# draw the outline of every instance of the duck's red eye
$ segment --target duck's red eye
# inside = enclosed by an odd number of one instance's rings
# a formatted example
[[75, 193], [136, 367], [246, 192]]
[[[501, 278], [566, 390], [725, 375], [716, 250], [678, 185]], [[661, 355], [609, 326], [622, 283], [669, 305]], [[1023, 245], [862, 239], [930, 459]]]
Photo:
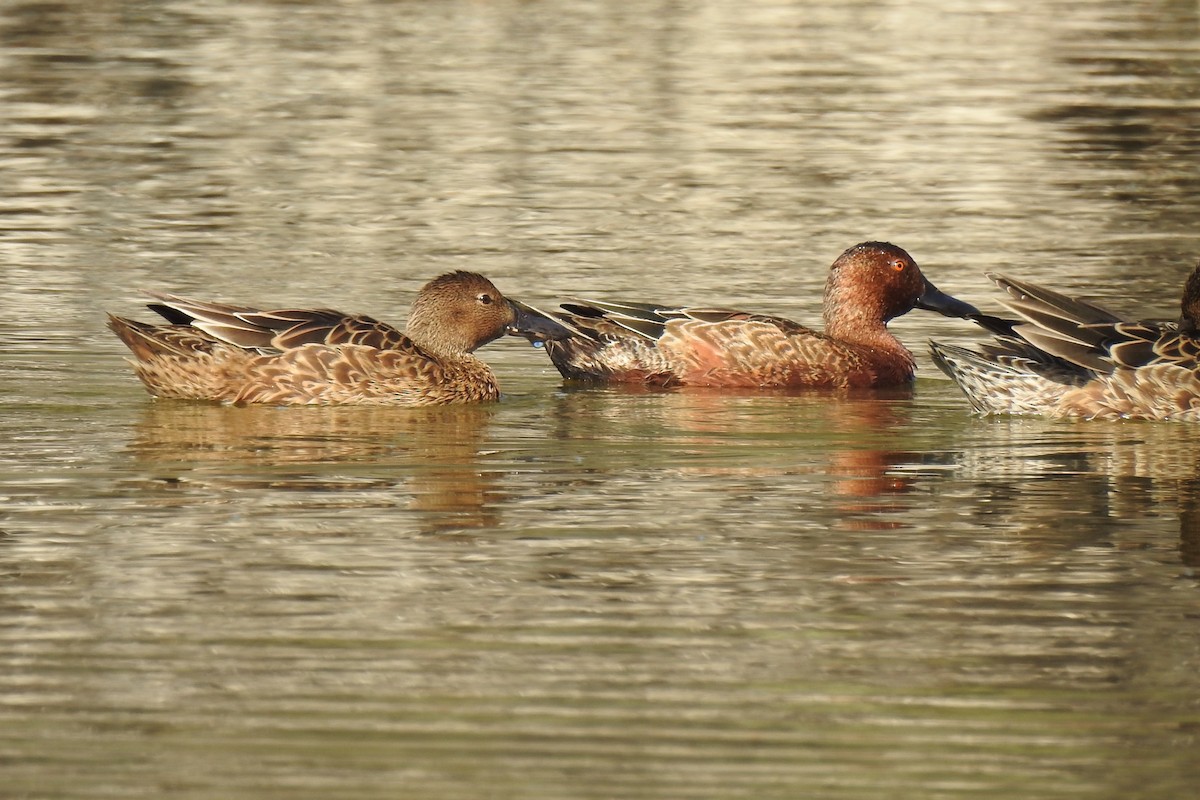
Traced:
[[906, 267], [906, 262], [901, 259], [896, 259], [891, 263], [891, 267], [894, 271], [899, 272], [903, 271]]

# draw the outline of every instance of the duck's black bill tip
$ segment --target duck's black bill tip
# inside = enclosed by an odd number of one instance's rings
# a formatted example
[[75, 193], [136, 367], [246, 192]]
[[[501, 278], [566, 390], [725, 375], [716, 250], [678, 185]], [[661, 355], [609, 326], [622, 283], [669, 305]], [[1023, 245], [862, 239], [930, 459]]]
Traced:
[[509, 301], [514, 311], [514, 321], [508, 326], [507, 335], [524, 337], [536, 346], [543, 346], [546, 341], [559, 341], [572, 337], [572, 331], [547, 314], [534, 307], [510, 299]]
[[944, 293], [932, 284], [927, 282], [924, 291], [914, 304], [916, 308], [933, 311], [948, 317], [969, 318], [980, 316], [980, 311], [972, 305]]

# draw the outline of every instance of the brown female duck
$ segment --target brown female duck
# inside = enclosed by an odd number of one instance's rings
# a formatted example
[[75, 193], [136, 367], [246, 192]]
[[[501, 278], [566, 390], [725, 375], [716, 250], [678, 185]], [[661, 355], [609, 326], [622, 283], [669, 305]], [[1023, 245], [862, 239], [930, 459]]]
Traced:
[[556, 368], [567, 379], [666, 386], [838, 388], [891, 386], [912, 381], [915, 365], [912, 355], [887, 328], [888, 321], [918, 307], [957, 317], [977, 314], [976, 309], [939, 291], [924, 277], [914, 260], [900, 246], [868, 241], [848, 249], [832, 264], [824, 294], [824, 333], [786, 319], [736, 310], [590, 301], [565, 304], [550, 316], [574, 332], [573, 336], [546, 342], [546, 349]]
[[931, 341], [934, 362], [957, 383], [977, 411], [987, 414], [1015, 414], [1094, 419], [1122, 418], [1200, 422], [1200, 265], [1185, 282], [1180, 317], [1175, 321], [1132, 321], [1101, 306], [1029, 283], [991, 274], [987, 276], [1010, 295], [1004, 304], [1021, 318], [1016, 322], [983, 315], [977, 320], [998, 337], [976, 351]]
[[552, 340], [566, 331], [520, 304], [504, 297], [489, 280], [477, 274], [459, 271], [438, 277], [425, 285], [418, 294], [404, 332], [370, 317], [329, 310], [261, 310], [252, 307], [201, 301], [151, 292], [149, 306], [169, 324], [151, 324], [109, 315], [109, 326], [132, 351], [134, 371], [153, 395], [164, 398], [220, 401], [237, 404], [341, 404], [414, 406], [492, 401], [500, 397], [493, 371], [472, 352], [508, 332]]

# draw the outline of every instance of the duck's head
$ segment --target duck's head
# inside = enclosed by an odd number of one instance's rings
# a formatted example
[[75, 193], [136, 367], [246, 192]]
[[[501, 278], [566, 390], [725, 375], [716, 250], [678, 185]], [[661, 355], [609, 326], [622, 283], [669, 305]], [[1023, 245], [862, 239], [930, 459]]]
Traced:
[[847, 249], [832, 265], [825, 289], [825, 315], [827, 327], [844, 318], [864, 319], [877, 323], [884, 323], [915, 308], [933, 311], [949, 317], [971, 317], [980, 313], [976, 308], [941, 291], [923, 275], [917, 264], [905, 250], [893, 244], [882, 242], [864, 242]]
[[414, 342], [434, 352], [452, 354], [468, 353], [506, 334], [536, 335], [544, 339], [562, 338], [570, 333], [544, 315], [531, 313], [529, 307], [505, 297], [490, 280], [476, 273], [457, 271], [439, 276], [423, 286], [414, 302], [405, 332]]

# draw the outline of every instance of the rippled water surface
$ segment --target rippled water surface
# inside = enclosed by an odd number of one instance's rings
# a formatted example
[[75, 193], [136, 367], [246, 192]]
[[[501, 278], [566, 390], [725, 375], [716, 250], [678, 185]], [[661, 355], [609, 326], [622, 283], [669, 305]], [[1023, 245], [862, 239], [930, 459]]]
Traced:
[[927, 359], [927, 338], [972, 340], [970, 326], [916, 312], [891, 325], [919, 356], [915, 388], [857, 395], [624, 391], [565, 387], [542, 353], [511, 339], [484, 349], [507, 393], [495, 406], [430, 410], [233, 408], [150, 400], [130, 372], [102, 314], [140, 315], [140, 287], [270, 305], [321, 304], [402, 322], [416, 288], [447, 269], [478, 269], [514, 296], [546, 306], [573, 295], [743, 306], [816, 323], [827, 265], [851, 243], [884, 238], [908, 248], [940, 288], [994, 311], [998, 294], [981, 274], [993, 269], [1057, 286], [1145, 316], [1174, 316], [1180, 285], [1200, 250], [1200, 7], [1166, 0], [1067, 2], [689, 0], [27, 2], [0, 0], [0, 795], [18, 798], [1181, 798], [1200, 783], [1200, 431], [1196, 426], [977, 418]]

